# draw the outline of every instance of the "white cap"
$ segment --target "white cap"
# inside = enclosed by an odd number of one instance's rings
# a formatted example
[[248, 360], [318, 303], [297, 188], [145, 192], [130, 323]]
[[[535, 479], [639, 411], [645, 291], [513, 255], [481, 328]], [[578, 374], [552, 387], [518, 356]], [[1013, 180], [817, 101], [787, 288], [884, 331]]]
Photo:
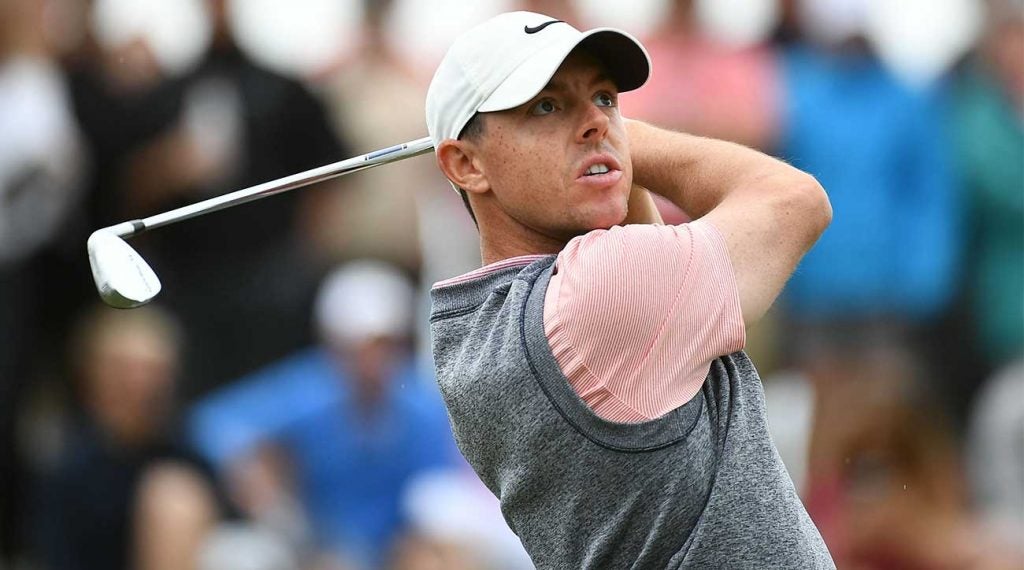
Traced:
[[365, 260], [352, 262], [334, 271], [324, 280], [315, 303], [314, 316], [318, 331], [327, 341], [351, 343], [378, 337], [401, 337], [411, 332], [415, 290], [407, 277], [393, 267], [383, 262]]
[[626, 32], [610, 28], [599, 28], [582, 32], [564, 22], [542, 14], [520, 11], [501, 14], [469, 30], [456, 39], [439, 65], [428, 90], [426, 101], [426, 115], [428, 130], [435, 146], [447, 139], [456, 139], [475, 113], [506, 110], [527, 102], [543, 89], [573, 49], [582, 46], [604, 64], [609, 75], [621, 92], [636, 89], [645, 83], [650, 73], [650, 58], [640, 42]]

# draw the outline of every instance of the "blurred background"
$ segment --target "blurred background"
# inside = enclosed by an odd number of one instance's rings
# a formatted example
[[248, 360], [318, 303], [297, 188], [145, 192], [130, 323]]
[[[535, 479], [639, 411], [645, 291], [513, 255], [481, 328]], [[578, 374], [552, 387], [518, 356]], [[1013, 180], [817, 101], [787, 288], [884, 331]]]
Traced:
[[[772, 431], [787, 467], [841, 569], [1024, 568], [1024, 3], [1019, 0], [490, 0], [476, 2], [391, 0], [0, 0], [0, 569], [514, 569], [531, 567], [490, 496], [457, 454], [431, 374], [425, 293], [433, 282], [473, 269], [480, 263], [474, 224], [429, 158], [418, 158], [163, 229], [132, 241], [165, 282], [156, 304], [128, 313], [97, 305], [84, 245], [91, 230], [426, 135], [422, 101], [433, 69], [456, 34], [502, 10], [542, 11], [582, 28], [609, 24], [632, 32], [649, 47], [655, 67], [648, 86], [621, 99], [624, 115], [760, 148], [816, 175], [831, 196], [835, 221], [798, 270], [771, 314], [750, 333], [749, 349], [764, 378]], [[683, 222], [687, 216], [662, 203], [665, 220]]]

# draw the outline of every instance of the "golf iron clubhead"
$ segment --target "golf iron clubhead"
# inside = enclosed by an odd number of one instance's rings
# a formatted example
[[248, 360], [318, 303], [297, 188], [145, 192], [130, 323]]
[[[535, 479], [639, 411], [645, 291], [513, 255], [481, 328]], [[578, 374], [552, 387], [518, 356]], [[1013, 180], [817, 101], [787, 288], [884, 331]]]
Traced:
[[111, 307], [125, 309], [134, 308], [145, 304], [152, 300], [161, 290], [161, 284], [157, 276], [144, 259], [116, 233], [109, 229], [101, 229], [92, 233], [87, 242], [88, 255], [93, 276], [98, 292], [102, 300]]
[[142, 219], [125, 222], [94, 231], [88, 239], [87, 247], [91, 269], [97, 290], [102, 300], [111, 307], [125, 309], [135, 308], [151, 301], [161, 290], [160, 281], [150, 266], [125, 240], [146, 231], [223, 209], [351, 173], [426, 153], [434, 148], [429, 136], [250, 187]]

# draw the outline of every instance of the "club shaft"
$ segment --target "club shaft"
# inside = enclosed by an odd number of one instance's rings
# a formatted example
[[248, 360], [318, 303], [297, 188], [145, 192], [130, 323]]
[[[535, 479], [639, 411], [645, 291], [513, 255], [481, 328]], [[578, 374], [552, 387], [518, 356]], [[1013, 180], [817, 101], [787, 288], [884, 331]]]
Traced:
[[124, 239], [143, 232], [220, 210], [351, 173], [426, 153], [433, 149], [433, 144], [429, 136], [369, 153], [263, 183], [145, 218], [121, 223], [108, 228]]

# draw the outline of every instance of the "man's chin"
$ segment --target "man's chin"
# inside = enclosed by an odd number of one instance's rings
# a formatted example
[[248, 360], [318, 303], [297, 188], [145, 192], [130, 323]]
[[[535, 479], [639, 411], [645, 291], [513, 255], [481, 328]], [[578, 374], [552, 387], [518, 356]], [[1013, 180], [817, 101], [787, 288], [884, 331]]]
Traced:
[[593, 229], [609, 229], [614, 226], [621, 225], [625, 222], [628, 212], [626, 205], [624, 203], [620, 208], [618, 205], [607, 209], [607, 211], [601, 212], [594, 216]]
[[607, 230], [615, 226], [622, 225], [626, 218], [626, 212], [619, 214], [612, 214], [600, 216], [596, 216], [591, 219], [578, 230], [575, 233], [576, 236], [585, 234], [597, 230]]

